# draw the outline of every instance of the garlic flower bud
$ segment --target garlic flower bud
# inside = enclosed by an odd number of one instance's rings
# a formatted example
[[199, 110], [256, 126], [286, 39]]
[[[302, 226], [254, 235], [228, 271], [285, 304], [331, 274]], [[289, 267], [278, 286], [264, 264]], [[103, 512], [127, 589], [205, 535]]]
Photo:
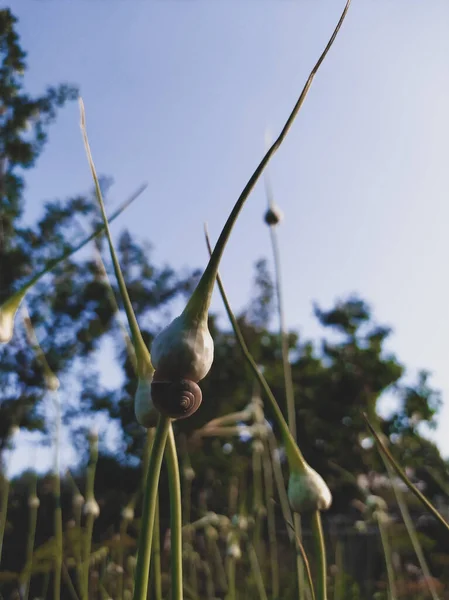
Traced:
[[208, 328], [207, 314], [201, 319], [196, 318], [192, 319], [184, 313], [172, 321], [154, 340], [151, 347], [152, 360], [159, 380], [175, 381], [179, 379], [186, 379], [197, 383], [205, 377], [212, 366], [214, 353], [214, 344]]
[[128, 506], [127, 506], [123, 508], [122, 511], [121, 515], [124, 520], [128, 521], [132, 521], [134, 518], [134, 510], [132, 507]]
[[28, 498], [28, 504], [29, 508], [35, 509], [39, 508], [40, 504], [40, 501], [38, 497], [34, 494]]
[[87, 500], [84, 506], [84, 513], [87, 515], [91, 515], [95, 518], [99, 517], [100, 512], [100, 508], [98, 504], [94, 498], [90, 498], [92, 499]]
[[291, 472], [288, 485], [288, 498], [293, 512], [302, 513], [327, 510], [330, 506], [332, 502], [332, 495], [327, 485], [321, 476], [313, 469], [309, 465], [305, 464], [302, 472]]

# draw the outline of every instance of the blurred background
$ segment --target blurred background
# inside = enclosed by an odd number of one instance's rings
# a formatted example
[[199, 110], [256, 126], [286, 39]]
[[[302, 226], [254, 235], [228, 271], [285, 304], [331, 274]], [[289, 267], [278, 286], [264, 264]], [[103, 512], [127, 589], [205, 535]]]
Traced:
[[[277, 233], [300, 445], [308, 461], [325, 477], [334, 496], [331, 518], [344, 524], [344, 537], [352, 526], [362, 473], [375, 488], [384, 469], [361, 417], [362, 410], [375, 417], [402, 463], [430, 495], [446, 506], [444, 484], [447, 480], [449, 371], [447, 365], [449, 286], [447, 282], [449, 172], [447, 168], [449, 129], [449, 5], [444, 0], [355, 2], [334, 45], [318, 73], [297, 121], [248, 201], [231, 236], [220, 269], [227, 292], [249, 346], [284, 410], [285, 396], [274, 267], [269, 228], [264, 221], [269, 189], [283, 214]], [[110, 214], [145, 181], [148, 188], [111, 226], [135, 312], [147, 343], [182, 309], [208, 259], [202, 225], [206, 221], [214, 242], [241, 190], [284, 123], [343, 9], [332, 0], [230, 3], [193, 1], [105, 3], [24, 2], [0, 10], [0, 150], [1, 200], [0, 223], [0, 303], [48, 261], [87, 237], [100, 220], [79, 126], [78, 94], [84, 99], [92, 151]], [[59, 473], [72, 472], [63, 482], [63, 511], [68, 510], [76, 486], [82, 489], [89, 452], [88, 430], [98, 432], [99, 454], [95, 487], [102, 511], [93, 536], [98, 543], [114, 535], [117, 516], [138, 484], [146, 437], [135, 421], [133, 404], [136, 382], [112, 298], [119, 298], [104, 239], [100, 237], [41, 280], [27, 297], [27, 307], [42, 354], [60, 383], [57, 401], [20, 313], [11, 343], [0, 347], [0, 446], [3, 480], [13, 480], [4, 543], [5, 571], [19, 571], [27, 532], [21, 517], [32, 471], [38, 473], [42, 499], [55, 468], [54, 439], [59, 438]], [[191, 510], [226, 512], [224, 494], [234, 477], [246, 479], [253, 437], [244, 428], [232, 437], [199, 437], [195, 433], [212, 419], [240, 410], [254, 397], [254, 380], [243, 362], [217, 291], [209, 323], [216, 343], [216, 361], [202, 385], [204, 402], [194, 417], [178, 424], [182, 454], [195, 473]], [[424, 530], [438, 575], [446, 578], [447, 544], [431, 530]], [[43, 518], [38, 541], [42, 544], [52, 536]], [[357, 579], [356, 545], [348, 571]], [[43, 513], [52, 514], [51, 493]], [[381, 578], [375, 567], [365, 580]]]

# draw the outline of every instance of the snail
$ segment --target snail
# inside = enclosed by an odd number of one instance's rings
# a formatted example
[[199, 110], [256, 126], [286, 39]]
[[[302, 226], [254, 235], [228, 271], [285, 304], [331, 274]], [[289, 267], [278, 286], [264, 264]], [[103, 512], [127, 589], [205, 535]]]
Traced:
[[156, 409], [164, 415], [173, 419], [183, 419], [189, 417], [197, 411], [202, 401], [202, 393], [198, 384], [191, 380], [185, 379], [180, 379], [176, 381], [163, 381], [153, 380], [151, 387], [151, 394], [153, 403]]
[[154, 340], [151, 349], [152, 359], [155, 370], [151, 384], [151, 403], [163, 415], [172, 419], [184, 419], [195, 413], [201, 405], [202, 395], [198, 382], [206, 376], [210, 369], [213, 361], [214, 345], [207, 324], [207, 314], [200, 318], [193, 317], [185, 312], [170, 323]]

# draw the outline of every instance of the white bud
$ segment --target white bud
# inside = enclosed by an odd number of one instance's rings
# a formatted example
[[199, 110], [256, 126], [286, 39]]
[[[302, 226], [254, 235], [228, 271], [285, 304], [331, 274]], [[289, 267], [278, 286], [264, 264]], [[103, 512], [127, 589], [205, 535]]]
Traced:
[[231, 557], [235, 560], [239, 560], [242, 556], [242, 554], [240, 546], [238, 542], [234, 541], [228, 545], [227, 550], [227, 555]]
[[84, 506], [84, 513], [87, 515], [91, 515], [95, 518], [99, 517], [100, 512], [100, 508], [98, 504], [94, 498], [87, 500]]
[[92, 427], [89, 431], [87, 437], [88, 441], [92, 444], [93, 444], [97, 443], [99, 438], [98, 431], [96, 427]]
[[184, 479], [187, 481], [192, 481], [195, 477], [195, 472], [192, 467], [186, 467], [185, 469], [184, 467], [183, 473]]
[[301, 513], [312, 512], [318, 510], [323, 511], [328, 509], [332, 502], [332, 495], [327, 485], [321, 476], [313, 469], [307, 464], [303, 473], [291, 472], [288, 485], [288, 496], [291, 508], [294, 512]]
[[164, 379], [168, 381], [175, 381], [179, 379], [186, 379], [197, 383], [207, 375], [213, 363], [214, 347], [213, 341], [208, 328], [207, 319], [193, 320], [189, 318], [184, 314], [174, 319], [154, 340], [151, 347], [152, 362], [158, 374], [159, 379]]
[[367, 526], [365, 522], [360, 520], [358, 522], [357, 520], [354, 524], [355, 529], [360, 533], [366, 533], [367, 531]]
[[123, 519], [128, 521], [132, 521], [134, 518], [134, 510], [132, 507], [128, 506], [124, 507], [121, 514]]
[[373, 495], [369, 495], [366, 499], [366, 505], [368, 509], [380, 511], [387, 512], [388, 508], [387, 504], [384, 499], [378, 496]]
[[75, 507], [82, 507], [85, 501], [84, 496], [78, 493], [76, 494], [75, 494], [72, 500], [72, 505]]
[[36, 495], [31, 495], [28, 500], [28, 504], [29, 508], [39, 508], [40, 504], [40, 500], [39, 499]]

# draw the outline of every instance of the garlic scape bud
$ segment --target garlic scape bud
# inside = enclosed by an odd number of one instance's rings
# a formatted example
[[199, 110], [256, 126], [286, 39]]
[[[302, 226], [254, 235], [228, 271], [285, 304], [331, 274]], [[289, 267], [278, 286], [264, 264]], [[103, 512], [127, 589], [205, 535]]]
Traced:
[[332, 495], [327, 485], [324, 480], [316, 471], [306, 464], [301, 471], [292, 471], [289, 478], [288, 489], [288, 497], [290, 505], [293, 511], [301, 514], [320, 511], [328, 510], [332, 502]]
[[[11, 339], [13, 335], [15, 317], [21, 303], [28, 292], [40, 279], [50, 272], [62, 262], [70, 257], [81, 249], [105, 230], [105, 226], [101, 225], [94, 232], [74, 247], [69, 249], [61, 254], [61, 256], [49, 261], [45, 268], [35, 275], [16, 292], [0, 306], [0, 343], [8, 343]], [[147, 187], [146, 184], [142, 186], [108, 218], [110, 223], [121, 214]]]
[[277, 205], [273, 203], [267, 210], [264, 217], [265, 222], [269, 227], [275, 226], [281, 221], [283, 217], [283, 213]]
[[209, 371], [213, 362], [214, 346], [212, 338], [208, 328], [207, 312], [200, 316], [192, 318], [189, 314], [183, 313], [172, 321], [154, 340], [151, 347], [151, 352], [153, 364], [156, 370], [156, 379], [174, 381], [179, 378], [191, 380], [197, 382], [203, 379]]

